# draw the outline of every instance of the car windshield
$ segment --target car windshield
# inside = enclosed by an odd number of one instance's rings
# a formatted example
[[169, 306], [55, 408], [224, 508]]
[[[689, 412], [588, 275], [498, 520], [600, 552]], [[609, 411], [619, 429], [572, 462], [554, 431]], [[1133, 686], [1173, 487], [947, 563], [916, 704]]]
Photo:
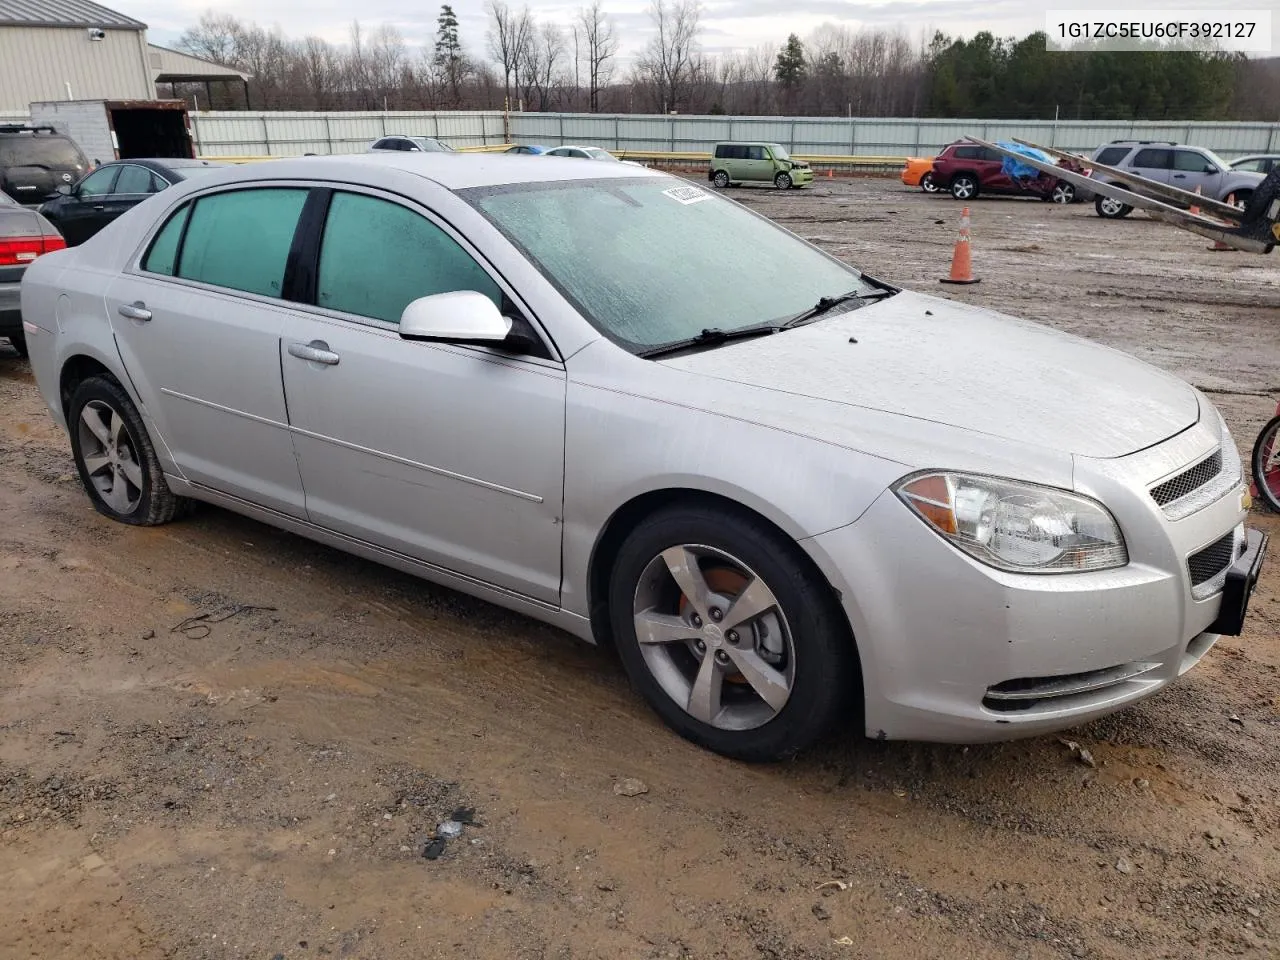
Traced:
[[0, 166], [36, 166], [60, 169], [79, 169], [85, 162], [71, 142], [61, 138], [19, 135], [10, 137], [0, 137]]
[[617, 159], [614, 156], [601, 148], [590, 147], [582, 148], [592, 159], [598, 160], [613, 161]]
[[415, 141], [423, 151], [432, 152], [454, 152], [452, 148], [438, 140], [427, 138], [417, 138]]
[[1206, 148], [1201, 148], [1206, 159], [1216, 166], [1219, 171], [1230, 169], [1230, 164], [1225, 160], [1211, 150]]
[[779, 144], [768, 144], [769, 147], [773, 154], [775, 159], [780, 160], [790, 160], [789, 152]]
[[813, 307], [820, 297], [834, 297], [856, 289], [873, 292], [857, 271], [824, 254], [734, 202], [716, 197], [701, 188], [669, 178], [629, 178], [483, 187], [462, 191], [462, 195], [512, 240], [598, 330], [634, 353], [683, 341], [710, 329], [728, 331], [787, 319]]

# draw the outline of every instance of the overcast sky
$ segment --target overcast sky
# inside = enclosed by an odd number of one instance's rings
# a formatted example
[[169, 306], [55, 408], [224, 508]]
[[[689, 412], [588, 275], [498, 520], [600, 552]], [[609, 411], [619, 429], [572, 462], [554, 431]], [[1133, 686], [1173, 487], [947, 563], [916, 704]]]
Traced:
[[[1092, 0], [887, 0], [878, 3], [861, 0], [706, 0], [701, 42], [707, 52], [746, 49], [762, 43], [777, 43], [793, 31], [804, 37], [824, 23], [905, 30], [913, 40], [937, 30], [966, 37], [981, 30], [1018, 37], [1043, 27], [1046, 10], [1117, 8], [1168, 12], [1177, 9], [1213, 10], [1270, 8], [1275, 0], [1190, 0], [1125, 0], [1107, 5]], [[386, 22], [397, 26], [412, 46], [431, 44], [439, 6], [432, 0], [218, 0], [217, 11], [281, 29], [292, 38], [314, 33], [334, 43], [345, 43], [351, 21], [358, 18], [366, 28]], [[184, 28], [211, 7], [208, 0], [103, 0], [108, 5], [149, 24], [151, 42], [173, 45]], [[625, 58], [642, 48], [649, 35], [648, 0], [605, 0], [604, 7], [618, 24]], [[474, 55], [484, 55], [487, 23], [483, 0], [454, 0], [464, 46]], [[566, 25], [572, 22], [581, 0], [529, 0], [530, 8], [539, 20], [554, 20]]]

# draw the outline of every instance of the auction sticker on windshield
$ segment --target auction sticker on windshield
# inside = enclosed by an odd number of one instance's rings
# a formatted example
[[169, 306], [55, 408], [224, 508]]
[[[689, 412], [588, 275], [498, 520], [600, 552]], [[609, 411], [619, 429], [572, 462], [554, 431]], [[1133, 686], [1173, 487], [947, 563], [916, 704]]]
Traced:
[[663, 194], [685, 205], [696, 203], [708, 199], [709, 194], [699, 188], [691, 186], [679, 186], [663, 191]]

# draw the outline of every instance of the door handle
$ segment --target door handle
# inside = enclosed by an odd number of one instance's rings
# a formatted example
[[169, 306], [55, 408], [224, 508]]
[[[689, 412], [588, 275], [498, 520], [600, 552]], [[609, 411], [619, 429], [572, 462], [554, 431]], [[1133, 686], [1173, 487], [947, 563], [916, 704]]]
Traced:
[[118, 308], [118, 313], [124, 317], [133, 320], [146, 322], [151, 320], [153, 315], [143, 301], [139, 300], [129, 304], [121, 304]]
[[92, 208], [96, 211], [102, 211], [106, 208], [104, 204], [95, 204]]
[[328, 344], [321, 340], [314, 340], [307, 344], [297, 343], [288, 344], [289, 355], [305, 360], [328, 365], [337, 365], [340, 359], [339, 355], [329, 350]]
[[1175, 179], [1185, 179], [1187, 175], [1183, 174], [1175, 174], [1173, 175]]

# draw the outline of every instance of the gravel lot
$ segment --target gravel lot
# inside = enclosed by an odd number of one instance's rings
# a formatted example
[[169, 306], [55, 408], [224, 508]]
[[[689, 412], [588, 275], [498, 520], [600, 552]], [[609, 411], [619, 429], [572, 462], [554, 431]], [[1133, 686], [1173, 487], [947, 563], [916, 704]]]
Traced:
[[[1202, 665], [1159, 697], [1068, 735], [1092, 756], [1087, 764], [1057, 737], [973, 748], [867, 742], [849, 732], [789, 765], [745, 767], [699, 751], [668, 733], [629, 690], [611, 658], [534, 622], [209, 507], [170, 527], [131, 530], [95, 514], [76, 481], [66, 439], [47, 418], [27, 366], [8, 354], [0, 358], [0, 958], [14, 958], [726, 958], [907, 958], [1206, 957], [1280, 954], [1280, 769], [1280, 553], [1271, 558], [1245, 636], [1223, 640]], [[942, 288], [961, 207], [884, 180], [821, 181], [803, 194], [741, 188], [734, 196], [876, 276], [1038, 320], [1134, 352], [1213, 392], [1245, 447], [1280, 400], [1280, 258], [1206, 252], [1207, 242], [1140, 217], [1105, 223], [1088, 208], [986, 198], [972, 204], [976, 287]], [[459, 807], [474, 807], [476, 820], [433, 861], [420, 855], [437, 822]], [[648, 790], [629, 797], [614, 791], [623, 778], [639, 778]], [[1280, 518], [1255, 519], [1280, 551]]]

